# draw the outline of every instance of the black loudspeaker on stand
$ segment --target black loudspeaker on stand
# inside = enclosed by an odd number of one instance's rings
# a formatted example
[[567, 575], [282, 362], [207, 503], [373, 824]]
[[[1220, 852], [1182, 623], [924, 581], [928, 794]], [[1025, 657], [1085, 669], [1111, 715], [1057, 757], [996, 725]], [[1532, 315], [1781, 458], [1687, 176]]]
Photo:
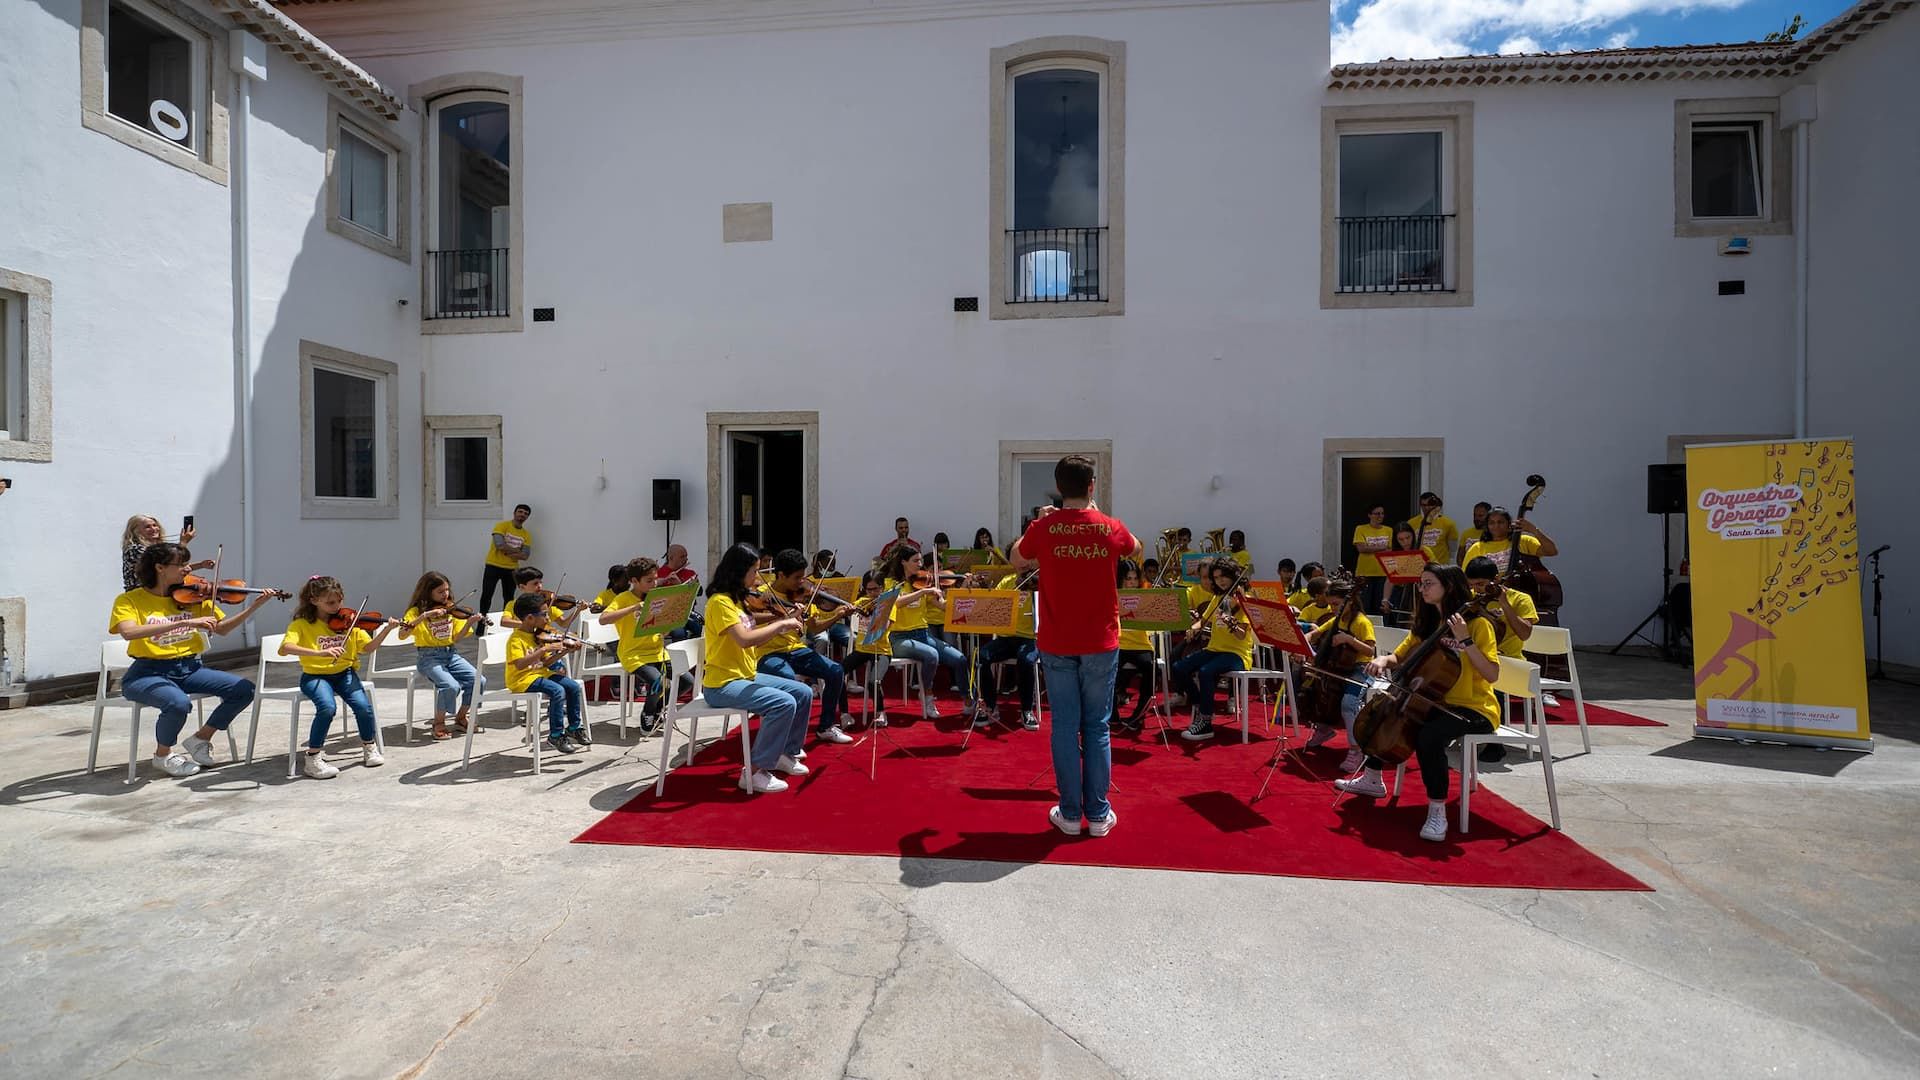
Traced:
[[678, 479], [657, 479], [652, 480], [652, 516], [655, 521], [677, 521], [681, 515], [680, 504], [681, 500], [680, 483]]
[[[1647, 513], [1661, 516], [1662, 554], [1660, 599], [1652, 611], [1609, 651], [1614, 656], [1636, 637], [1654, 647], [1663, 659], [1679, 662], [1686, 659], [1681, 644], [1682, 637], [1690, 635], [1690, 595], [1676, 598], [1676, 590], [1672, 583], [1671, 536], [1670, 519], [1673, 514], [1685, 515], [1687, 498], [1684, 464], [1653, 464], [1647, 468]], [[1656, 641], [1643, 633], [1648, 624], [1657, 619], [1661, 622], [1660, 640]], [[1683, 612], [1676, 609], [1681, 601], [1687, 601], [1689, 610]]]
[[1868, 676], [1868, 681], [1888, 681], [1910, 686], [1915, 684], [1888, 674], [1884, 665], [1883, 625], [1882, 620], [1883, 583], [1884, 577], [1880, 564], [1881, 555], [1890, 549], [1891, 545], [1882, 545], [1866, 555], [1872, 566], [1872, 614], [1875, 626], [1875, 666]]

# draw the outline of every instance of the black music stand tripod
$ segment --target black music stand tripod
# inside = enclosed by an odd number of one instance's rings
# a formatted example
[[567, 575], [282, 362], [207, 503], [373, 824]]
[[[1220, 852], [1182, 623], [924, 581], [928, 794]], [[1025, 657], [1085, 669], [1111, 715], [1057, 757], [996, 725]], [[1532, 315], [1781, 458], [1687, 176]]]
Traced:
[[[1678, 659], [1678, 634], [1671, 609], [1672, 579], [1670, 512], [1662, 512], [1662, 583], [1659, 600], [1654, 608], [1619, 642], [1609, 651], [1609, 655], [1616, 655], [1628, 644], [1637, 637], [1654, 648], [1663, 660], [1674, 661]], [[1661, 640], [1656, 642], [1642, 632], [1655, 618], [1661, 621]]]
[[1867, 554], [1872, 566], [1872, 613], [1875, 624], [1875, 668], [1868, 676], [1868, 681], [1886, 681], [1910, 686], [1920, 685], [1888, 674], [1884, 665], [1882, 609], [1883, 574], [1879, 557], [1892, 545], [1884, 545]]

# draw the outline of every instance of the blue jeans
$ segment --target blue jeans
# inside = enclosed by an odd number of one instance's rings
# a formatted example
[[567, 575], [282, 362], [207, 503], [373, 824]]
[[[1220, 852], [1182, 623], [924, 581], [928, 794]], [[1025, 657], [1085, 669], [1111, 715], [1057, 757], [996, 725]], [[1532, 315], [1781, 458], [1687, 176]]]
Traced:
[[207, 725], [217, 730], [227, 730], [235, 717], [252, 703], [256, 686], [249, 680], [204, 666], [197, 657], [171, 660], [134, 659], [123, 677], [122, 692], [125, 699], [160, 710], [155, 732], [157, 745], [169, 747], [175, 745], [192, 705], [189, 694], [209, 694], [217, 696], [221, 702], [207, 718]]
[[843, 656], [850, 647], [851, 637], [850, 626], [844, 621], [834, 623], [827, 629], [827, 636], [831, 647], [838, 650]]
[[998, 696], [997, 680], [990, 669], [992, 664], [1011, 660], [1016, 661], [1016, 679], [1022, 711], [1034, 710], [1035, 688], [1034, 666], [1038, 661], [1038, 652], [1034, 640], [1014, 636], [994, 637], [980, 648], [978, 655], [980, 696], [989, 708], [997, 706]]
[[812, 690], [807, 684], [761, 672], [750, 680], [734, 680], [718, 687], [706, 687], [703, 692], [705, 701], [715, 706], [758, 714], [761, 718], [759, 737], [752, 741], [752, 767], [764, 770], [773, 769], [781, 756], [791, 756], [803, 747], [807, 724], [813, 701]]
[[1107, 719], [1111, 711], [1118, 650], [1092, 654], [1060, 655], [1040, 652], [1040, 661], [1046, 670], [1051, 708], [1051, 748], [1061, 816], [1071, 822], [1105, 820], [1111, 810], [1107, 799], [1111, 775], [1111, 749]]
[[837, 725], [839, 716], [847, 710], [844, 673], [841, 665], [806, 647], [786, 653], [763, 656], [758, 663], [758, 671], [785, 679], [798, 681], [803, 678], [818, 678], [824, 681], [818, 725], [821, 729]]
[[469, 708], [475, 697], [484, 693], [485, 681], [469, 662], [459, 655], [453, 646], [419, 647], [416, 652], [416, 671], [435, 686], [435, 713], [440, 716]]
[[649, 718], [658, 717], [664, 708], [667, 698], [664, 685], [673, 675], [671, 659], [647, 664], [642, 664], [630, 671], [634, 687], [645, 698], [641, 716]]
[[583, 725], [583, 687], [579, 681], [564, 675], [549, 673], [535, 679], [528, 687], [529, 691], [540, 693], [546, 696], [550, 738], [563, 735], [563, 710], [566, 729], [580, 729]]
[[1228, 672], [1242, 670], [1245, 666], [1237, 654], [1202, 650], [1191, 653], [1174, 664], [1171, 672], [1173, 688], [1187, 697], [1197, 717], [1210, 720], [1213, 710], [1213, 696], [1220, 678]]
[[890, 638], [893, 656], [919, 661], [922, 690], [930, 694], [937, 666], [944, 664], [951, 671], [956, 689], [965, 687], [967, 664], [965, 656], [954, 646], [934, 637], [927, 628], [893, 633]]
[[669, 632], [664, 635], [664, 641], [669, 644], [684, 640], [701, 637], [704, 629], [704, 618], [699, 612], [690, 613], [686, 624], [682, 629]]
[[342, 672], [331, 674], [302, 673], [299, 684], [302, 692], [314, 705], [314, 716], [310, 728], [308, 747], [315, 750], [322, 749], [337, 711], [336, 697], [345, 700], [356, 718], [359, 736], [363, 742], [374, 742], [376, 738], [376, 723], [371, 700], [356, 671], [350, 668]]

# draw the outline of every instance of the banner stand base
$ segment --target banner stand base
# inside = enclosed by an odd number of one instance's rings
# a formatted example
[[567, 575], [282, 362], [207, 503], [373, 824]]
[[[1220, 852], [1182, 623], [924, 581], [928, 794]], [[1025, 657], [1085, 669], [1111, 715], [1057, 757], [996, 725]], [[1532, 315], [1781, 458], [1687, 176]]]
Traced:
[[1794, 732], [1763, 731], [1702, 726], [1697, 724], [1693, 728], [1694, 738], [1712, 738], [1747, 743], [1771, 743], [1813, 747], [1821, 749], [1842, 749], [1872, 754], [1874, 747], [1872, 738], [1861, 740]]

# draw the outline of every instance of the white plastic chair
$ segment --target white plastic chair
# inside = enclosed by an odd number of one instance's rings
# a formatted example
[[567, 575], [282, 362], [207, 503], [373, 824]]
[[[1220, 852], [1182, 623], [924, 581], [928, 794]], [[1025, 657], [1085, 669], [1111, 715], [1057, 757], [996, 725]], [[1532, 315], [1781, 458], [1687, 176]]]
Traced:
[[1523, 646], [1524, 653], [1542, 656], [1564, 656], [1567, 662], [1569, 679], [1565, 680], [1542, 678], [1539, 685], [1541, 691], [1570, 691], [1574, 698], [1576, 716], [1584, 751], [1591, 753], [1591, 745], [1570, 630], [1564, 627], [1536, 625]]
[[[491, 666], [498, 667], [500, 674], [498, 683], [489, 680], [485, 696], [486, 702], [503, 698], [510, 704], [513, 722], [518, 723], [522, 706], [527, 707], [526, 736], [530, 740], [533, 763], [533, 777], [536, 782], [541, 772], [541, 752], [544, 735], [537, 729], [547, 697], [537, 691], [513, 692], [506, 689], [506, 645], [511, 633], [489, 632], [480, 638], [479, 665], [482, 670]], [[478, 728], [477, 719], [484, 702], [476, 697], [469, 716], [461, 766], [463, 770], [470, 766], [473, 737]]]
[[[415, 665], [417, 651], [412, 640], [412, 632], [396, 627], [382, 647], [369, 655], [362, 680], [371, 686], [377, 686], [381, 681], [404, 682], [406, 693], [406, 709], [403, 742], [410, 744], [414, 728], [415, 695], [424, 681], [419, 674]], [[404, 644], [406, 664], [393, 663], [381, 667], [380, 660], [398, 651]]]
[[1292, 678], [1291, 655], [1279, 651], [1280, 668], [1260, 667], [1228, 672], [1230, 687], [1240, 720], [1243, 744], [1249, 742], [1252, 723], [1251, 699], [1251, 685], [1256, 680], [1279, 680], [1282, 687], [1273, 707], [1274, 714], [1283, 716], [1283, 734], [1291, 734], [1297, 720], [1292, 710], [1285, 707], [1291, 692]]
[[[586, 651], [579, 653], [577, 668], [573, 676], [585, 684], [604, 676], [617, 677], [619, 681], [620, 707], [616, 718], [622, 738], [626, 736], [627, 721], [630, 717], [633, 677], [621, 664], [615, 650], [604, 654], [606, 658], [596, 663]], [[597, 616], [589, 613], [583, 617], [578, 636], [595, 643], [616, 646], [619, 640], [619, 628], [617, 623], [602, 625]], [[583, 701], [583, 723], [590, 725], [592, 721]]]
[[[124, 673], [130, 666], [133, 658], [127, 652], [128, 641], [115, 637], [102, 642], [101, 663], [97, 685], [87, 767], [89, 776], [96, 770], [98, 748], [104, 720], [104, 710], [109, 707], [125, 707], [131, 709], [127, 784], [137, 781], [137, 766], [140, 756], [139, 738], [141, 712], [147, 706], [119, 697], [109, 697], [107, 693], [112, 672]], [[202, 703], [210, 694], [192, 694], [196, 717], [204, 727], [204, 711]], [[230, 726], [227, 732], [230, 759], [240, 760]]]
[[1523, 723], [1517, 726], [1504, 723], [1489, 734], [1468, 734], [1461, 739], [1461, 779], [1459, 809], [1459, 830], [1463, 835], [1469, 831], [1469, 797], [1477, 784], [1478, 764], [1477, 747], [1489, 743], [1524, 746], [1539, 750], [1553, 829], [1560, 830], [1560, 821], [1547, 724], [1539, 697], [1542, 691], [1538, 665], [1509, 657], [1499, 657], [1500, 676], [1493, 689], [1525, 703]]
[[684, 717], [690, 721], [688, 736], [687, 763], [691, 763], [699, 747], [698, 734], [700, 720], [706, 717], [720, 717], [722, 725], [721, 740], [726, 738], [730, 721], [735, 716], [739, 716], [743, 767], [751, 775], [751, 716], [739, 710], [710, 705], [705, 701], [702, 674], [704, 643], [701, 638], [690, 638], [667, 646], [676, 674], [685, 669], [693, 678], [697, 693], [688, 703], [680, 704], [673, 686], [662, 689], [669, 695], [662, 735], [661, 757], [655, 791], [656, 797], [662, 795], [669, 768], [672, 741], [680, 718]]
[[[291, 703], [288, 763], [288, 779], [298, 778], [300, 770], [300, 714], [306, 699], [297, 681], [290, 687], [266, 688], [268, 665], [299, 665], [300, 657], [281, 655], [279, 651], [285, 634], [263, 635], [255, 679], [256, 691], [252, 712], [247, 759], [250, 764], [253, 760], [261, 706], [266, 698], [286, 699]], [[341, 721], [343, 734], [352, 729], [353, 718], [351, 709], [343, 700], [337, 703], [337, 718]], [[375, 730], [375, 745], [384, 753], [383, 731], [376, 717]]]
[[1377, 655], [1388, 655], [1397, 649], [1408, 637], [1409, 633], [1408, 629], [1375, 624], [1375, 642]]

